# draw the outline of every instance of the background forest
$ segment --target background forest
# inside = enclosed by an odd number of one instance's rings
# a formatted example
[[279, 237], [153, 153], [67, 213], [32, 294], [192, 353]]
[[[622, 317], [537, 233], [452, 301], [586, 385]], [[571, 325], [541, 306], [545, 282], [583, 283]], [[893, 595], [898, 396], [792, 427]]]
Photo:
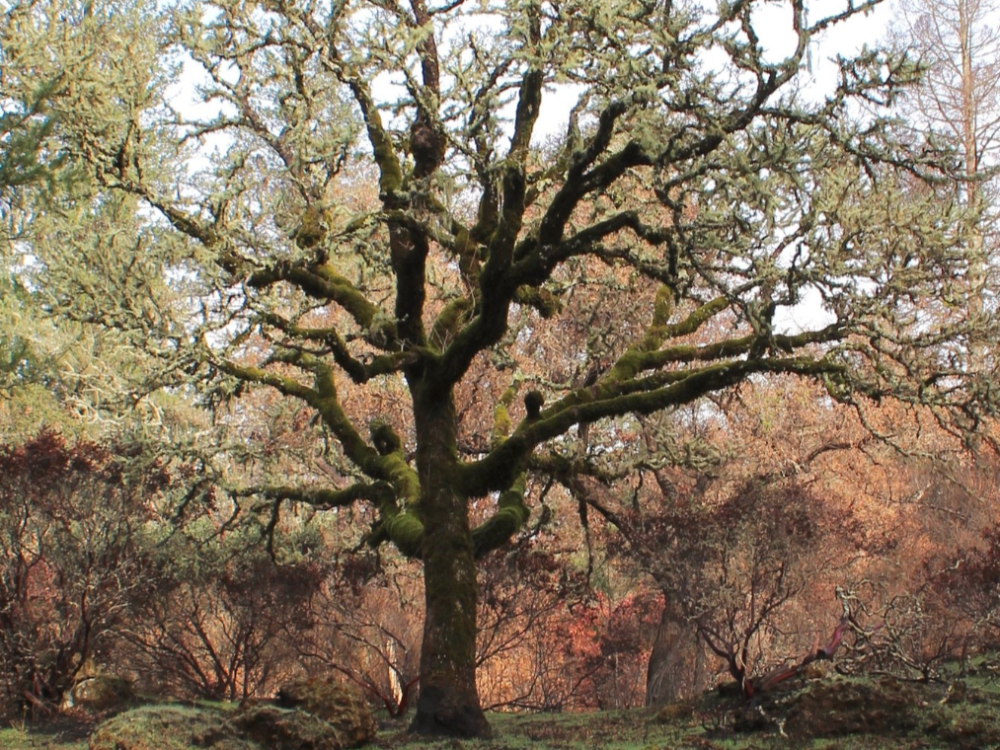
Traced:
[[75, 689], [100, 674], [142, 694], [231, 701], [268, 696], [293, 677], [336, 673], [394, 718], [412, 712], [415, 731], [486, 737], [488, 710], [573, 711], [669, 704], [731, 680], [748, 697], [841, 633], [836, 670], [934, 681], [943, 665], [1000, 647], [1000, 541], [998, 473], [996, 157], [1000, 119], [1000, 19], [990, 0], [900, 0], [880, 49], [834, 50], [816, 46], [830, 29], [862, 23], [879, 2], [491, 2], [226, 0], [158, 4], [112, 0], [6, 0], [0, 30], [0, 714], [47, 717], [73, 708]]

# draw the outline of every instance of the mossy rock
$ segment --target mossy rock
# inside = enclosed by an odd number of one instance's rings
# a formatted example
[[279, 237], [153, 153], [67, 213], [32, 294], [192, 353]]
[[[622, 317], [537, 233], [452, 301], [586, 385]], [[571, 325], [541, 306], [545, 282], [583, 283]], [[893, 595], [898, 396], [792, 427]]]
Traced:
[[337, 728], [317, 716], [298, 710], [280, 708], [270, 705], [252, 705], [235, 712], [228, 712], [217, 709], [176, 706], [147, 706], [128, 711], [102, 723], [90, 737], [89, 750], [195, 750], [202, 747], [217, 750], [344, 750], [350, 746]]
[[786, 733], [793, 737], [829, 737], [857, 734], [893, 735], [909, 731], [918, 726], [923, 702], [920, 690], [913, 685], [888, 677], [871, 681], [833, 680], [814, 684], [808, 689], [797, 695], [791, 705], [785, 726]]
[[1000, 746], [1000, 730], [995, 719], [989, 719], [970, 717], [961, 717], [945, 723], [928, 727], [928, 734], [933, 734], [945, 741], [950, 745], [961, 748], [983, 748]]
[[135, 695], [131, 685], [127, 680], [118, 676], [109, 674], [96, 674], [77, 682], [71, 690], [69, 702], [71, 706], [88, 712], [99, 713], [121, 708], [134, 701]]
[[293, 709], [284, 709], [273, 706], [262, 705], [249, 707], [240, 711], [233, 719], [233, 723], [241, 734], [261, 747], [270, 750], [342, 750], [356, 746], [345, 744], [345, 739], [333, 725], [314, 715]]
[[872, 680], [840, 679], [814, 682], [794, 693], [764, 694], [737, 712], [735, 728], [739, 731], [773, 730], [780, 727], [788, 736], [797, 739], [840, 737], [855, 734], [891, 736], [908, 732], [919, 726], [924, 712], [923, 697], [918, 687], [889, 677]]
[[176, 706], [148, 706], [134, 709], [121, 714], [101, 724], [90, 737], [88, 750], [191, 750], [195, 748], [210, 747], [214, 750], [260, 750], [259, 746], [241, 738], [222, 711]]
[[377, 724], [370, 708], [361, 693], [354, 688], [331, 676], [306, 678], [285, 685], [278, 692], [277, 701], [280, 706], [299, 709], [322, 719], [332, 725], [340, 735], [344, 748], [352, 748], [372, 741], [376, 736]]

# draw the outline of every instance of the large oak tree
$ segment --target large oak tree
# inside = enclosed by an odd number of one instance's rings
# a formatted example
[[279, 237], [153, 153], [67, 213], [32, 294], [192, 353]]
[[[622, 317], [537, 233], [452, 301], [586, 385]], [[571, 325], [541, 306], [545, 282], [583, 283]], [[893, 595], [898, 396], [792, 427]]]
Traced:
[[[974, 369], [967, 341], [992, 321], [968, 314], [962, 207], [949, 200], [952, 158], [895, 125], [884, 113], [920, 72], [903, 54], [869, 51], [840, 59], [837, 85], [820, 94], [804, 91], [806, 51], [813, 35], [868, 11], [878, 1], [827, 3], [828, 16], [807, 15], [804, 0], [698, 3], [669, 0], [233, 0], [172, 4], [161, 16], [145, 3], [40, 0], [4, 3], [5, 95], [30, 101], [38, 81], [45, 82], [46, 149], [87, 169], [72, 193], [31, 206], [19, 244], [56, 312], [112, 330], [144, 351], [131, 374], [136, 402], [157, 389], [196, 390], [219, 408], [220, 426], [236, 430], [262, 403], [261, 388], [296, 406], [298, 443], [316, 448], [279, 459], [259, 432], [247, 429], [226, 451], [185, 436], [236, 499], [278, 512], [296, 502], [327, 510], [362, 504], [375, 509], [366, 542], [391, 544], [423, 563], [427, 596], [415, 730], [470, 735], [488, 734], [475, 682], [476, 562], [523, 529], [546, 477], [594, 470], [576, 436], [611, 452], [620, 449], [623, 419], [686, 405], [733, 385], [783, 373], [818, 379], [833, 399], [854, 402], [892, 397], [930, 408], [952, 430], [973, 431], [993, 406], [994, 392]], [[585, 333], [601, 315], [611, 323]]]

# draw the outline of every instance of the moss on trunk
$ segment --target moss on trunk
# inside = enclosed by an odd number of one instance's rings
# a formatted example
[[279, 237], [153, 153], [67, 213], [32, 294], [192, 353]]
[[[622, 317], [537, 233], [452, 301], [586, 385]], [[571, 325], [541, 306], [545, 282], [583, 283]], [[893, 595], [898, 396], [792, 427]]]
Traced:
[[456, 419], [453, 399], [450, 393], [434, 396], [420, 393], [418, 388], [415, 399], [415, 420], [417, 431], [417, 464], [421, 487], [420, 511], [424, 523], [423, 550], [426, 607], [420, 669], [420, 697], [410, 730], [421, 733], [468, 737], [487, 737], [492, 732], [481, 708], [475, 676], [476, 613], [478, 591], [467, 498], [457, 491], [455, 477], [458, 463], [456, 444]]

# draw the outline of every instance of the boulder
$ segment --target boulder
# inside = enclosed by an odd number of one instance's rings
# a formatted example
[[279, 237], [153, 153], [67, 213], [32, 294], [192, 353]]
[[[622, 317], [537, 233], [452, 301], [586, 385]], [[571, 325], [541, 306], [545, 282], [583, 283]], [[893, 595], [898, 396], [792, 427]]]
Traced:
[[127, 711], [101, 724], [92, 734], [89, 741], [89, 750], [189, 750], [193, 747], [210, 747], [214, 750], [260, 750], [260, 746], [242, 739], [223, 711], [178, 706], [145, 706]]
[[94, 713], [98, 713], [121, 708], [133, 701], [135, 696], [130, 683], [126, 680], [116, 675], [108, 674], [96, 674], [78, 681], [69, 692], [66, 702], [67, 706]]
[[373, 713], [360, 691], [331, 676], [300, 679], [284, 686], [278, 691], [277, 700], [278, 706], [300, 709], [329, 723], [337, 730], [344, 748], [353, 748], [372, 741], [376, 736], [377, 726]]
[[265, 705], [243, 708], [233, 719], [233, 723], [240, 735], [253, 742], [259, 747], [269, 750], [342, 750], [356, 745], [347, 745], [341, 734], [333, 725], [314, 715], [293, 709], [286, 709]]
[[856, 734], [897, 735], [919, 726], [923, 700], [919, 689], [888, 676], [871, 680], [841, 679], [809, 682], [799, 690], [763, 694], [736, 711], [734, 727], [737, 731], [769, 731], [777, 729], [795, 739], [834, 737]]

